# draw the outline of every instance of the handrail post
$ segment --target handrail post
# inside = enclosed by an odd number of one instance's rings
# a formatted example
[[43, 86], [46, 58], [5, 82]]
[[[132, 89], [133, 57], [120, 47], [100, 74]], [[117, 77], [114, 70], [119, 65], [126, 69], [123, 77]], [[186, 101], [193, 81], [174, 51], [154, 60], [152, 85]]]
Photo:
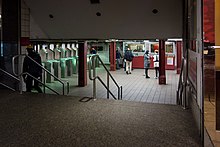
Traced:
[[[107, 73], [107, 87], [109, 90], [109, 73]], [[109, 91], [107, 89], [107, 99], [109, 99]]]
[[[96, 77], [96, 72], [95, 63], [95, 59], [96, 57], [94, 56], [92, 56], [92, 65], [93, 73], [93, 77]], [[93, 81], [93, 98], [95, 101], [96, 97], [96, 78], [94, 78]], [[94, 57], [95, 57], [95, 58], [94, 58]]]
[[123, 90], [121, 85], [121, 87], [121, 99], [122, 101], [122, 96]]
[[[115, 99], [117, 99], [114, 94], [110, 91], [109, 86], [110, 85], [109, 81], [110, 77], [113, 82], [117, 87], [119, 92], [118, 93], [118, 100], [121, 97], [122, 100], [122, 86], [120, 87], [115, 80], [105, 65], [101, 59], [98, 55], [91, 55], [91, 57], [89, 61], [89, 77], [91, 81], [92, 79], [93, 83], [93, 98], [96, 99], [96, 80], [97, 78], [106, 89], [107, 91], [107, 98], [109, 98], [109, 94], [111, 94], [111, 96]], [[103, 82], [99, 76], [96, 76], [96, 74], [95, 59], [99, 61], [102, 65], [107, 73], [107, 85]], [[93, 75], [92, 77], [91, 70], [93, 70]], [[120, 91], [121, 92], [121, 96], [120, 93]], [[92, 65], [92, 69], [91, 67]], [[121, 91], [120, 90], [121, 88]]]
[[69, 93], [69, 82], [67, 82], [67, 96]]
[[118, 100], [120, 100], [120, 87], [118, 87]]
[[22, 77], [21, 72], [22, 74], [22, 65], [20, 64], [19, 63], [21, 63], [22, 59], [21, 57], [23, 56], [18, 56], [18, 65], [19, 65], [18, 68], [18, 72], [20, 76], [19, 77], [20, 83], [19, 81], [19, 86], [20, 94], [22, 94], [23, 90], [23, 86]]
[[46, 75], [44, 70], [43, 74], [44, 84], [44, 93], [46, 93], [46, 88], [45, 87], [46, 81], [45, 77], [46, 79]]
[[65, 85], [63, 83], [63, 95], [65, 95]]
[[22, 94], [23, 90], [23, 86], [22, 75], [20, 75], [19, 77], [20, 83], [19, 81], [19, 86], [20, 94]]

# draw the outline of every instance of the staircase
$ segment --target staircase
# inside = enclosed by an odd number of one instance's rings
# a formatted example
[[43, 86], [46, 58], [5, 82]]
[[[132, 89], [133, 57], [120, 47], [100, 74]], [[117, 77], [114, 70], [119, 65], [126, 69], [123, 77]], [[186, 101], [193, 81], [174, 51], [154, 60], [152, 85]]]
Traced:
[[12, 93], [5, 93], [3, 98], [2, 96], [0, 100], [1, 105], [0, 110], [0, 118], [2, 118], [0, 122], [1, 137], [0, 142], [0, 146], [67, 146], [148, 146], [200, 146], [200, 141], [190, 110], [183, 110], [179, 105], [167, 105], [125, 101], [120, 101], [101, 99], [83, 101], [84, 98], [59, 95], [28, 93], [19, 94], [15, 92]]

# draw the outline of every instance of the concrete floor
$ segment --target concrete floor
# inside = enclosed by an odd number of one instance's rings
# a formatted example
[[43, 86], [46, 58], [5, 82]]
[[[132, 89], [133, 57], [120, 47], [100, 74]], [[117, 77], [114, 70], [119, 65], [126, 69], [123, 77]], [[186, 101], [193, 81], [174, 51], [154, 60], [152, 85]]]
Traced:
[[216, 124], [215, 111], [215, 102], [211, 101], [205, 100], [204, 105], [204, 110], [205, 126], [206, 128], [210, 137], [211, 138], [213, 143], [215, 147], [220, 147], [220, 132], [218, 131], [216, 131], [215, 122]]
[[[131, 74], [127, 75], [122, 68], [121, 70], [111, 71], [111, 73], [120, 86], [121, 84], [123, 88], [123, 100], [133, 101], [140, 102], [157, 103], [164, 104], [176, 104], [176, 93], [179, 76], [176, 72], [175, 70], [167, 70], [166, 73], [166, 85], [160, 85], [158, 84], [159, 80], [154, 78], [155, 74], [154, 68], [149, 70], [149, 76], [152, 78], [147, 79], [145, 78], [144, 73], [144, 69], [134, 69]], [[86, 97], [92, 97], [93, 95], [93, 85], [92, 81], [91, 81], [88, 76], [87, 84], [88, 83], [86, 87], [78, 87], [78, 76], [76, 75], [71, 76], [73, 77], [68, 77], [64, 79], [70, 82], [70, 91], [69, 95], [75, 96]], [[98, 80], [96, 86], [97, 84], [96, 97], [99, 98], [107, 98], [107, 90], [103, 87], [99, 81]], [[99, 75], [103, 80], [106, 84], [106, 80], [107, 74], [101, 67], [97, 70], [97, 75]], [[118, 93], [116, 86], [112, 83], [114, 82], [110, 81], [110, 90], [115, 94], [116, 98]], [[57, 82], [52, 83], [48, 84], [56, 89], [61, 92], [62, 89], [60, 84], [57, 84]], [[112, 99], [111, 95], [109, 99]]]
[[92, 146], [96, 147], [103, 146], [126, 146], [141, 146], [152, 147], [152, 146], [197, 147], [201, 146], [198, 133], [195, 126], [190, 110], [184, 110], [180, 107], [176, 105], [164, 104], [155, 104], [139, 102], [125, 101], [119, 101], [103, 99], [92, 100], [82, 99], [82, 97], [76, 97], [38, 94], [32, 93], [26, 93], [22, 95], [15, 93], [6, 93], [0, 100], [1, 107], [0, 108], [0, 131], [0, 146], [27, 147], [38, 146], [36, 147], [59, 146], [71, 147], [74, 146]]

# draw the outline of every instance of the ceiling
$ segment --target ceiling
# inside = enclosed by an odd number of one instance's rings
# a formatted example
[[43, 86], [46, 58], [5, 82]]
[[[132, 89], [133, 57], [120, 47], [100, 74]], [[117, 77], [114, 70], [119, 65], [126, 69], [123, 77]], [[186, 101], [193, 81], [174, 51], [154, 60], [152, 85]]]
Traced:
[[[31, 31], [31, 39], [39, 38], [44, 39], [153, 39], [157, 38], [161, 39], [166, 38], [177, 38], [182, 37], [182, 0], [100, 0], [100, 4], [91, 4], [89, 0], [25, 0], [26, 3], [30, 10], [32, 20], [31, 24], [32, 30], [39, 30], [37, 31]], [[38, 33], [40, 28], [42, 33]]]

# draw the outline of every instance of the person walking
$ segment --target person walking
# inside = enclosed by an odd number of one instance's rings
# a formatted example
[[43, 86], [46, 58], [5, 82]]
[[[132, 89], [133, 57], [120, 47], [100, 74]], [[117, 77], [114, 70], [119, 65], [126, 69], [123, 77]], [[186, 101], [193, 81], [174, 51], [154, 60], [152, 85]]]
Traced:
[[92, 47], [90, 53], [91, 54], [96, 54], [97, 52], [94, 47]]
[[121, 57], [122, 57], [120, 52], [118, 48], [116, 51], [116, 69], [120, 69], [120, 63]]
[[150, 59], [149, 52], [147, 49], [144, 55], [144, 62], [145, 76], [146, 78], [150, 78], [148, 74], [148, 70], [150, 66]]
[[132, 52], [129, 47], [128, 47], [126, 51], [125, 50], [124, 58], [126, 61], [126, 74], [131, 74], [132, 66], [132, 61], [134, 57], [133, 53]]
[[[35, 52], [32, 46], [29, 46], [25, 49], [27, 49], [28, 55], [29, 57], [26, 56], [24, 59], [23, 66], [23, 70], [24, 74], [26, 72], [33, 76], [33, 77], [29, 76], [30, 75], [23, 75], [24, 81], [26, 84], [26, 90], [27, 92], [31, 92], [32, 88], [33, 88], [39, 92], [37, 93], [42, 93], [42, 91], [40, 87], [39, 86], [39, 82], [33, 78], [34, 76], [36, 79], [40, 79], [42, 75], [42, 68], [34, 62], [35, 61], [39, 64], [42, 65], [41, 58], [39, 54]], [[34, 60], [33, 62], [30, 58], [31, 58]], [[33, 83], [34, 80], [34, 86], [32, 85]]]
[[159, 57], [158, 50], [155, 50], [155, 55], [152, 57], [154, 57], [153, 61], [154, 61], [155, 75], [156, 74], [155, 78], [156, 80], [159, 76]]

